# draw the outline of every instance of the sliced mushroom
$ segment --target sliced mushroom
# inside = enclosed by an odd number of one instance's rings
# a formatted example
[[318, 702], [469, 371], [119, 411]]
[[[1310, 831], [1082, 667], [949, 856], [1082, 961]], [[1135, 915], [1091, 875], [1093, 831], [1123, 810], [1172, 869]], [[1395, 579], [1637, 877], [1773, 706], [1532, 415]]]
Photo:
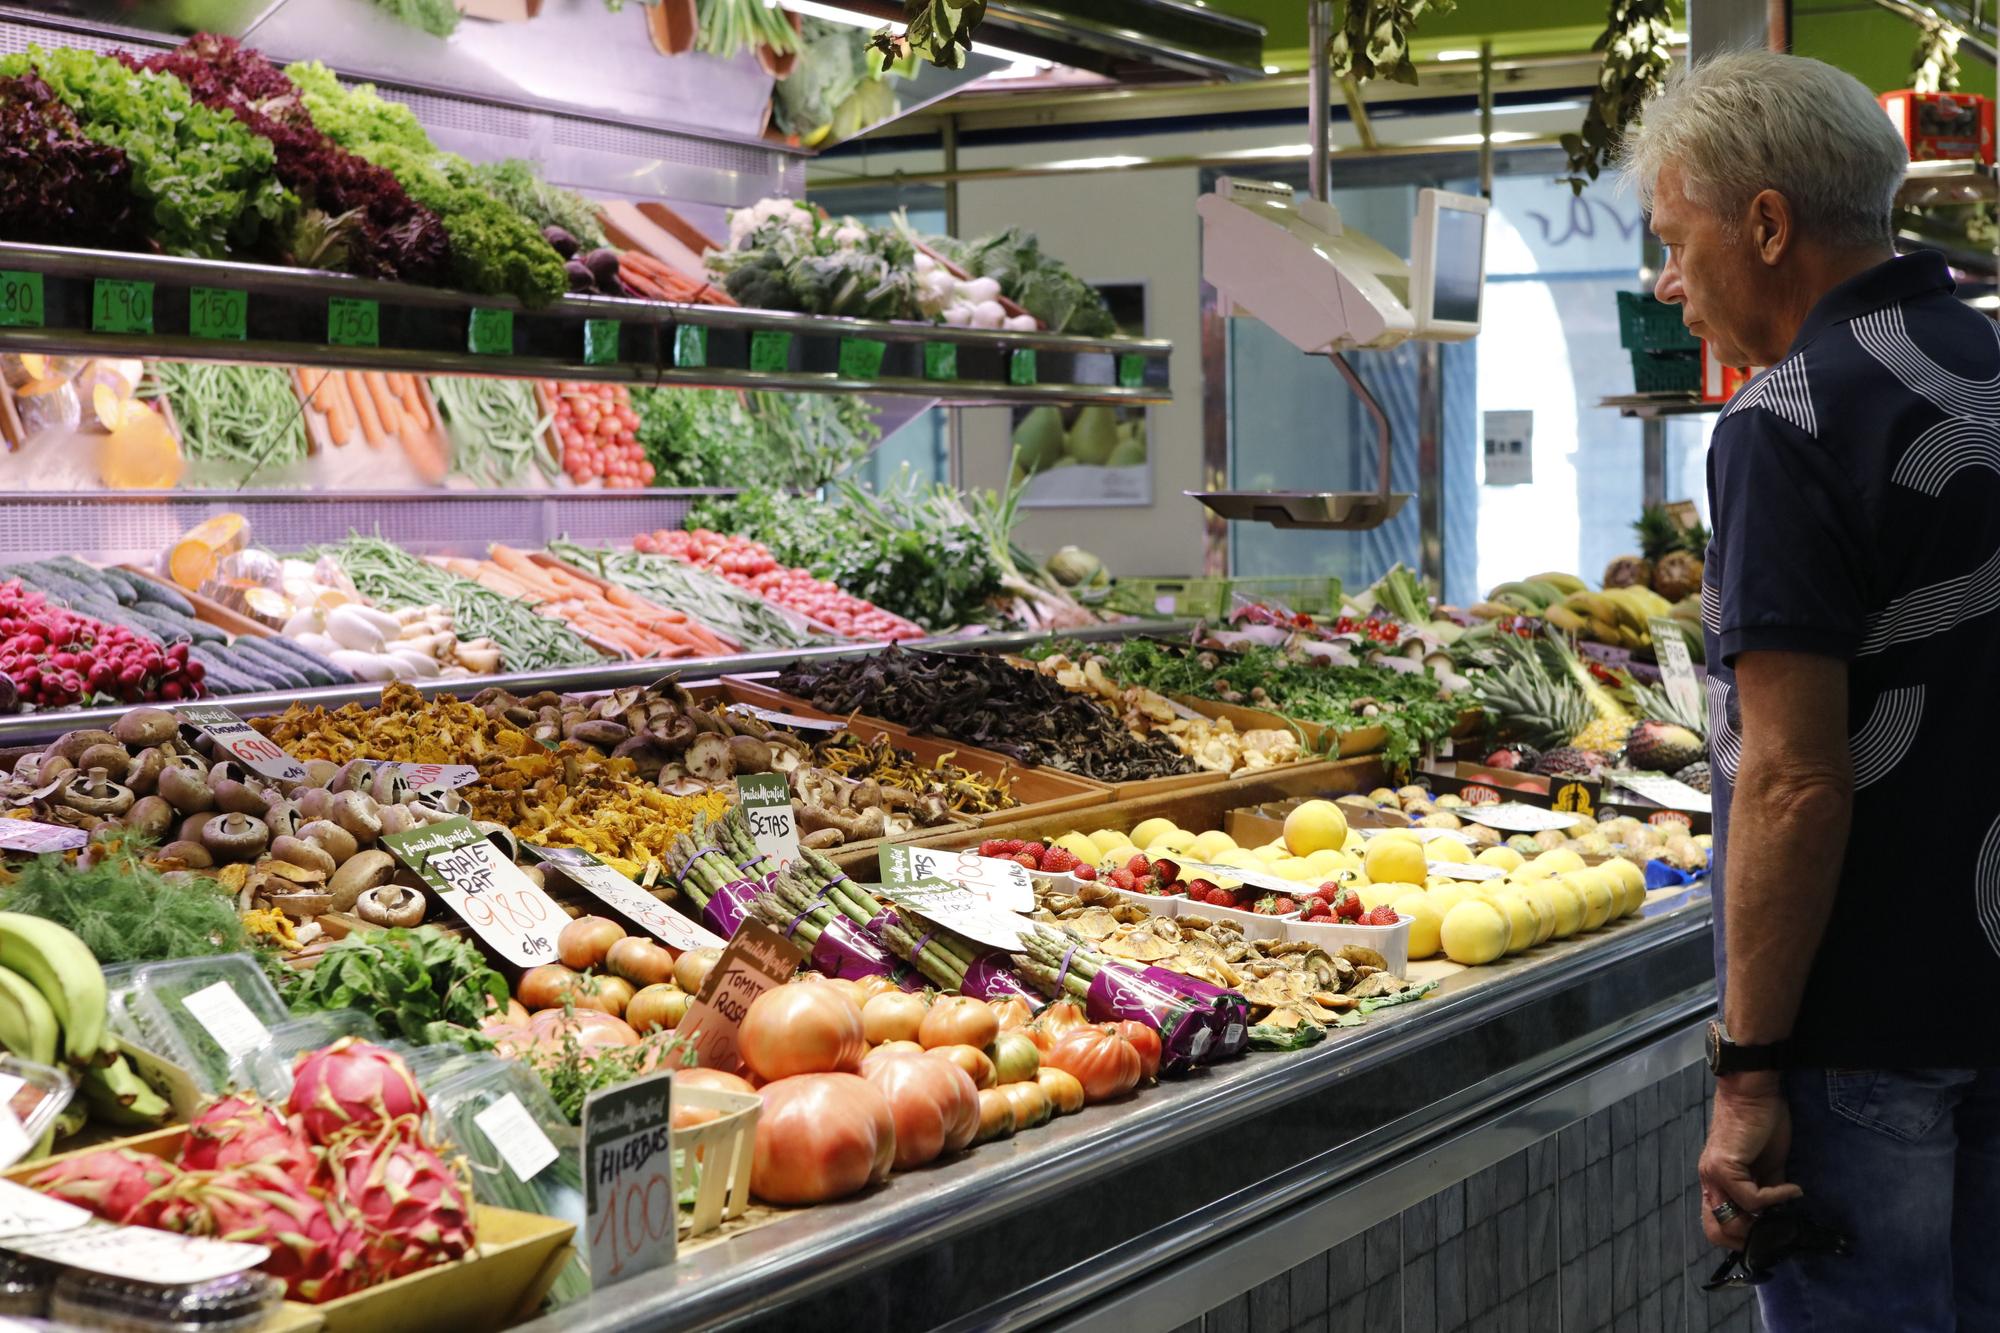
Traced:
[[357, 853], [340, 866], [328, 883], [328, 890], [333, 895], [333, 911], [345, 912], [353, 909], [360, 895], [369, 889], [388, 884], [395, 874], [398, 862], [389, 853], [378, 849], [370, 849]]

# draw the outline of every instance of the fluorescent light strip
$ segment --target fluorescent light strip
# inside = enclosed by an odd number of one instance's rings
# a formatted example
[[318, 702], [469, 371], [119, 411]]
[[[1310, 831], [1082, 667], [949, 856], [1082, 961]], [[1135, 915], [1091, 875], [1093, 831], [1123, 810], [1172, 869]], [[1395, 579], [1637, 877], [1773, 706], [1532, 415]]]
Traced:
[[1480, 55], [1479, 50], [1463, 49], [1449, 49], [1438, 51], [1434, 58], [1440, 62], [1465, 61], [1478, 59]]
[[[887, 26], [884, 20], [813, 0], [783, 0], [783, 8], [802, 15], [811, 16], [831, 22], [872, 30]], [[975, 42], [974, 53], [1005, 60], [1017, 65], [1028, 65], [1040, 69], [1052, 68], [1056, 63], [1045, 58], [1015, 52], [980, 40]], [[777, 0], [766, 0], [767, 7], [777, 7]]]

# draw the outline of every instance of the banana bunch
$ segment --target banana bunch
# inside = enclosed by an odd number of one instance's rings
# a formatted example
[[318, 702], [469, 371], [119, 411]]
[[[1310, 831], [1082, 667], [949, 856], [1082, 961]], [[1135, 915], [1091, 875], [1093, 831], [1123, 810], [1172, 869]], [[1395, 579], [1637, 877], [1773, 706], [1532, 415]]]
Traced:
[[1482, 620], [1497, 620], [1519, 615], [1544, 618], [1549, 608], [1559, 605], [1569, 596], [1587, 591], [1587, 585], [1576, 575], [1553, 571], [1534, 575], [1527, 579], [1504, 583], [1494, 588], [1485, 599], [1468, 608], [1470, 614]]
[[1651, 643], [1649, 619], [1671, 615], [1674, 605], [1644, 586], [1629, 586], [1594, 592], [1587, 590], [1572, 593], [1544, 613], [1544, 619], [1568, 633], [1598, 642], [1632, 649], [1647, 648]]
[[0, 1047], [19, 1057], [47, 1065], [67, 1064], [77, 1075], [83, 1097], [64, 1112], [54, 1132], [57, 1136], [79, 1130], [87, 1114], [113, 1126], [156, 1127], [170, 1119], [170, 1104], [139, 1076], [116, 1047], [107, 1025], [107, 986], [98, 960], [75, 934], [56, 922], [25, 914], [0, 912]]

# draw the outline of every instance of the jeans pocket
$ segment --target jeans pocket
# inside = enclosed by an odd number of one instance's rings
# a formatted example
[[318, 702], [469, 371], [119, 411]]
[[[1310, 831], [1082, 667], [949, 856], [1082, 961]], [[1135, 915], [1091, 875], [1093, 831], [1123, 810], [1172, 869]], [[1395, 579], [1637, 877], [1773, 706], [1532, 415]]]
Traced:
[[1919, 1142], [1956, 1103], [1976, 1075], [1970, 1070], [1829, 1070], [1825, 1071], [1828, 1104], [1835, 1112], [1858, 1125], [1906, 1143]]

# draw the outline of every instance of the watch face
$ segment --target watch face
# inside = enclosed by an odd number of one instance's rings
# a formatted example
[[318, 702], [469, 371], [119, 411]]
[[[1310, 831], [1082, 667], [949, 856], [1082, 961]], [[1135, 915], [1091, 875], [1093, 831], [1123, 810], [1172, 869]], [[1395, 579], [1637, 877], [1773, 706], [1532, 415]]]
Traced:
[[1706, 1035], [1707, 1061], [1712, 1073], [1719, 1071], [1721, 1061], [1722, 1041], [1721, 1029], [1719, 1024], [1712, 1022], [1708, 1026]]

